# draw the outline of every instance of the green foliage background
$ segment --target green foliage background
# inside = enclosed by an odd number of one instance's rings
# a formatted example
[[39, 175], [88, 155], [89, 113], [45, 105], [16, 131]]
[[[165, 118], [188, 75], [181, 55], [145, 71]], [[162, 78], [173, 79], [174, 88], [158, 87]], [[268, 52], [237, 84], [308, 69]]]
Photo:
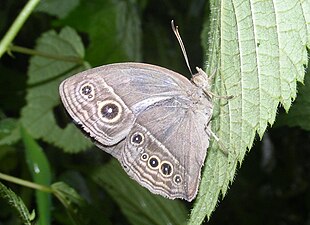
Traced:
[[[165, 1], [141, 0], [42, 0], [21, 26], [16, 36], [5, 49], [7, 53], [0, 58], [0, 177], [4, 183], [0, 185], [0, 224], [110, 224], [265, 224], [303, 224], [310, 221], [310, 148], [309, 131], [310, 125], [309, 76], [304, 76], [308, 58], [306, 49], [310, 44], [310, 1], [239, 1], [169, 0]], [[85, 69], [109, 63], [131, 61], [155, 64], [174, 70], [182, 74], [188, 74], [181, 52], [170, 26], [171, 18], [176, 21], [188, 52], [191, 65], [202, 67], [209, 73], [216, 72], [213, 82], [212, 91], [221, 96], [234, 95], [232, 100], [214, 98], [215, 110], [211, 127], [224, 147], [224, 152], [213, 139], [207, 156], [198, 197], [193, 204], [178, 200], [173, 201], [152, 194], [132, 181], [111, 157], [93, 146], [69, 120], [61, 107], [58, 92], [58, 85], [63, 79]], [[4, 37], [15, 19], [27, 2], [16, 0], [1, 0], [0, 5], [0, 37]], [[244, 161], [236, 177], [235, 172], [254, 142], [254, 146]], [[298, 96], [288, 114], [292, 101]], [[35, 5], [38, 0], [28, 1]], [[278, 109], [279, 103], [284, 107]], [[268, 124], [275, 125], [269, 129]]]

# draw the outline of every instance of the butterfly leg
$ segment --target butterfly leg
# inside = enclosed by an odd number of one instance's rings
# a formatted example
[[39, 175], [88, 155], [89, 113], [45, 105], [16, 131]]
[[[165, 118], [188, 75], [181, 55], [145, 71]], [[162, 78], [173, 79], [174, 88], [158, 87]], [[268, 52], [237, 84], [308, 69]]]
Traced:
[[228, 156], [228, 150], [221, 141], [219, 137], [213, 132], [211, 131], [213, 130], [209, 129], [211, 128], [206, 126], [206, 132], [210, 134], [215, 140], [218, 144], [221, 151], [225, 156]]

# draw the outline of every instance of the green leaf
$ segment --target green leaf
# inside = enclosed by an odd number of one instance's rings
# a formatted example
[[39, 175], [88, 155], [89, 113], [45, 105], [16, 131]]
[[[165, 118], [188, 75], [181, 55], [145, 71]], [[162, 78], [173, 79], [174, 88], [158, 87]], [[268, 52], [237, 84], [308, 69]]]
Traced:
[[310, 131], [310, 97], [309, 99], [310, 93], [310, 70], [308, 70], [308, 72], [305, 77], [304, 86], [303, 84], [299, 85], [298, 92], [298, 96], [296, 100], [293, 104], [288, 114], [286, 114], [282, 113], [277, 120], [275, 125], [280, 126], [287, 125], [291, 127], [298, 126], [305, 130]]
[[78, 5], [80, 1], [78, 0], [65, 0], [67, 1], [59, 0], [44, 0], [43, 2], [42, 0], [36, 8], [36, 11], [44, 12], [51, 15], [56, 16], [59, 18], [64, 18]]
[[[51, 182], [51, 172], [49, 163], [45, 155], [43, 150], [27, 132], [22, 126], [21, 129], [21, 136], [23, 140], [25, 147], [25, 153], [28, 166], [33, 178], [34, 182], [42, 185], [49, 186]], [[44, 225], [51, 224], [51, 204], [50, 193], [46, 193], [38, 190], [36, 190], [36, 201], [38, 206], [39, 218], [39, 224]]]
[[51, 185], [54, 192], [54, 194], [60, 201], [66, 209], [67, 213], [75, 224], [79, 225], [92, 224], [97, 225], [103, 224], [107, 225], [111, 224], [109, 220], [105, 217], [103, 213], [94, 208], [90, 205], [72, 188], [65, 183], [61, 182], [58, 182]]
[[213, 71], [217, 71], [214, 81], [213, 88], [214, 93], [221, 96], [227, 96], [234, 95], [233, 99], [214, 98], [214, 111], [212, 123], [212, 129], [226, 149], [219, 148], [219, 144], [213, 142], [208, 151], [208, 155], [206, 160], [199, 193], [188, 224], [201, 224], [206, 216], [210, 216], [216, 205], [220, 194], [225, 195], [229, 185], [234, 178], [237, 165], [241, 163], [247, 150], [251, 148], [257, 132], [262, 137], [268, 124], [274, 123], [278, 105], [281, 103], [287, 111], [296, 95], [296, 81], [302, 82], [304, 77], [304, 67], [307, 63], [307, 53], [306, 46], [309, 47], [310, 21], [310, 0], [302, 1], [293, 0], [275, 1], [249, 1], [239, 0], [237, 1], [211, 1], [211, 18], [210, 39], [205, 35], [203, 39], [204, 44], [211, 43], [208, 47], [208, 63], [207, 70], [209, 74]]
[[58, 22], [63, 25], [65, 24], [71, 26], [82, 32], [86, 32], [89, 36], [90, 42], [86, 54], [86, 59], [94, 66], [115, 62], [133, 60], [138, 62], [141, 58], [141, 30], [137, 1], [124, 1], [102, 0], [95, 0], [91, 1], [85, 0], [81, 0], [81, 3], [66, 19]]
[[9, 118], [5, 118], [0, 121], [0, 145], [11, 145], [17, 142], [20, 138], [19, 125], [19, 121], [15, 120], [17, 119]]
[[19, 217], [22, 223], [26, 225], [31, 225], [32, 223], [33, 217], [29, 212], [27, 208], [21, 198], [15, 194], [12, 190], [9, 189], [0, 182], [0, 197], [6, 200], [9, 205], [15, 210]]
[[[56, 110], [60, 103], [58, 88], [60, 82], [69, 76], [88, 68], [87, 63], [79, 64], [84, 55], [84, 49], [80, 38], [72, 28], [66, 27], [61, 30], [59, 34], [54, 31], [49, 31], [45, 33], [38, 39], [36, 49], [39, 52], [52, 54], [57, 57], [49, 57], [35, 56], [31, 58], [28, 73], [29, 78], [28, 81], [29, 86], [26, 98], [27, 104], [22, 110], [22, 116], [21, 120], [23, 125], [34, 138], [41, 138], [48, 142], [53, 144], [69, 152], [77, 152], [85, 149], [91, 145], [90, 141], [83, 137], [82, 133], [72, 124], [68, 124], [64, 129], [57, 124], [55, 116], [62, 117]], [[63, 61], [67, 59], [69, 61]]]
[[170, 200], [158, 195], [155, 195], [151, 193], [136, 182], [128, 177], [128, 176], [116, 160], [113, 160], [107, 164], [92, 171], [91, 170], [91, 175], [95, 182], [107, 190], [108, 193], [112, 196], [128, 219], [133, 224], [140, 225], [149, 224], [185, 224], [186, 218], [188, 213], [185, 209], [181, 201], [177, 200]]

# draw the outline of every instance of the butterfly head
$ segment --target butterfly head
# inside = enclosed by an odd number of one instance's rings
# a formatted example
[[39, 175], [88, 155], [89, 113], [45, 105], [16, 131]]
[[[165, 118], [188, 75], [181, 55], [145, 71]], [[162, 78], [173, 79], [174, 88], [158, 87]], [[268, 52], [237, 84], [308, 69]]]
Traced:
[[196, 66], [197, 72], [197, 73], [193, 75], [191, 81], [198, 87], [202, 89], [204, 93], [206, 93], [209, 97], [210, 89], [210, 81], [208, 75], [201, 69], [197, 67]]

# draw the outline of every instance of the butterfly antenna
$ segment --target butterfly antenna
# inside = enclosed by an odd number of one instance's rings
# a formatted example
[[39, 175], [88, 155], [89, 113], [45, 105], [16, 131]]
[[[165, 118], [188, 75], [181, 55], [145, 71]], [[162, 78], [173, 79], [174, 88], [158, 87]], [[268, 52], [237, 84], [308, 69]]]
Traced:
[[174, 24], [174, 20], [172, 20], [171, 23], [172, 29], [178, 41], [182, 51], [186, 64], [192, 76], [193, 74], [191, 68], [189, 64], [188, 58], [187, 55], [186, 50], [181, 37], [178, 30], [178, 26], [175, 26]]

